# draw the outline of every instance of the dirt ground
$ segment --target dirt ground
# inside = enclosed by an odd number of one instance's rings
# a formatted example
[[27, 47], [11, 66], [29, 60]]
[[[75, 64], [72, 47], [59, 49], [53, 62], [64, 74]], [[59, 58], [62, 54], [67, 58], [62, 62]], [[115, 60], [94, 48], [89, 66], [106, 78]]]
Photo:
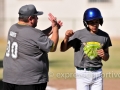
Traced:
[[[66, 80], [64, 79], [59, 79], [57, 80], [50, 80], [48, 84], [49, 86], [54, 87], [60, 90], [61, 89], [74, 88], [76, 87], [76, 84], [75, 79]], [[120, 90], [120, 79], [104, 79], [104, 90]], [[96, 88], [96, 90], [97, 90], [97, 89]]]

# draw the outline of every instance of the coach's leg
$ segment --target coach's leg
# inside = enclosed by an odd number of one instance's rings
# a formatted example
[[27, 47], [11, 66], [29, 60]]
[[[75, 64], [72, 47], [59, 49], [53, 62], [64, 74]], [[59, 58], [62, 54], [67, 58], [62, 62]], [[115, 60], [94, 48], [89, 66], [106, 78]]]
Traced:
[[37, 88], [36, 90], [46, 90], [47, 83], [43, 83], [41, 84], [39, 85], [38, 83]]
[[42, 83], [40, 84], [28, 85], [17, 85], [15, 89], [16, 90], [46, 90], [47, 83]]

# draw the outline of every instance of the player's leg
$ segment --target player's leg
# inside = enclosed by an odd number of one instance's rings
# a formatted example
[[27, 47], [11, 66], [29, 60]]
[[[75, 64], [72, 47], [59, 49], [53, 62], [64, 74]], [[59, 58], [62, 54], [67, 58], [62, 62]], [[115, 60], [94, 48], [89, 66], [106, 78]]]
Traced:
[[15, 90], [14, 87], [15, 89], [15, 84], [11, 84], [9, 83], [3, 82], [3, 90]]
[[92, 83], [91, 78], [89, 71], [79, 70], [76, 69], [76, 90], [90, 90], [89, 86], [90, 88], [90, 86], [91, 81]]
[[46, 90], [47, 83], [43, 83], [41, 84], [28, 85], [17, 85], [15, 89], [16, 90]]
[[96, 90], [97, 87], [97, 90], [103, 90], [103, 80], [102, 73], [102, 69], [97, 70], [99, 71], [93, 72], [94, 73], [93, 84], [91, 86], [91, 90]]

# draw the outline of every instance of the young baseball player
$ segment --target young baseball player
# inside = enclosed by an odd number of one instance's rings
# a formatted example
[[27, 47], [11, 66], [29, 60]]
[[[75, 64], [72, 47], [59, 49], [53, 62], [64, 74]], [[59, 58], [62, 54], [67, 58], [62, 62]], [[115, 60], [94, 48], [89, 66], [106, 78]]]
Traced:
[[85, 28], [77, 31], [75, 32], [72, 31], [74, 30], [68, 30], [66, 31], [64, 40], [61, 43], [61, 48], [60, 48], [62, 52], [66, 51], [67, 50], [71, 47], [73, 47], [74, 51], [74, 64], [76, 68], [76, 82], [77, 90], [103, 90], [103, 85], [102, 68], [102, 60], [107, 61], [109, 58], [109, 47], [112, 46], [110, 38], [108, 34], [100, 29], [99, 28], [99, 23], [102, 27], [103, 22], [103, 18], [99, 9], [97, 8], [89, 8], [84, 12], [83, 21]]
[[[35, 6], [31, 4], [30, 4], [22, 6], [19, 10], [19, 19], [18, 23], [13, 24], [10, 28], [8, 34], [8, 40], [7, 47], [5, 55], [3, 62], [3, 90], [46, 90], [46, 88], [48, 80], [49, 62], [48, 59], [48, 52], [54, 52], [56, 49], [58, 43], [59, 37], [59, 29], [62, 25], [62, 22], [57, 20], [52, 14], [49, 14], [49, 19], [52, 23], [52, 27], [50, 27], [46, 30], [42, 31], [36, 28], [38, 19], [38, 15], [42, 15], [44, 13], [41, 11], [37, 11]], [[51, 33], [51, 37], [50, 38], [48, 37]]]

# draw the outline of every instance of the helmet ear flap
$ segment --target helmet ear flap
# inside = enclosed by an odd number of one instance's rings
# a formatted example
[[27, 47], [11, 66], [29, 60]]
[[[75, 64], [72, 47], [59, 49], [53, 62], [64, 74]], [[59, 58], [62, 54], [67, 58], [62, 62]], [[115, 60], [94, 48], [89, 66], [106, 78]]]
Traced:
[[100, 21], [100, 22], [101, 27], [103, 23], [103, 19], [99, 19]]
[[83, 21], [85, 27], [87, 28], [87, 24], [86, 21]]

